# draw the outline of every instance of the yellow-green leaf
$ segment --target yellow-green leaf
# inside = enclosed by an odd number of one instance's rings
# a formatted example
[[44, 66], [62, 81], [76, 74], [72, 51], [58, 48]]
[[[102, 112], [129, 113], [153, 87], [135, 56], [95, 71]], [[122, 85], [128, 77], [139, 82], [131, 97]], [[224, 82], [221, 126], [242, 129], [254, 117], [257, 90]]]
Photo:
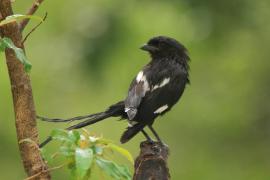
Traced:
[[125, 157], [133, 164], [134, 162], [134, 160], [132, 156], [129, 151], [121, 147], [111, 143], [107, 145], [107, 147], [112, 149], [112, 150], [116, 151]]
[[109, 161], [104, 159], [100, 157], [96, 157], [96, 163], [102, 170], [103, 171], [107, 173], [107, 174], [115, 179], [120, 179], [131, 180], [131, 174], [127, 166], [119, 165], [113, 162], [114, 161]]
[[28, 18], [29, 19], [34, 19], [42, 22], [43, 20], [41, 17], [32, 15], [27, 15], [17, 14], [13, 14], [15, 15], [8, 16], [3, 20], [0, 22], [0, 26], [6, 25], [6, 24], [14, 22], [19, 20]]

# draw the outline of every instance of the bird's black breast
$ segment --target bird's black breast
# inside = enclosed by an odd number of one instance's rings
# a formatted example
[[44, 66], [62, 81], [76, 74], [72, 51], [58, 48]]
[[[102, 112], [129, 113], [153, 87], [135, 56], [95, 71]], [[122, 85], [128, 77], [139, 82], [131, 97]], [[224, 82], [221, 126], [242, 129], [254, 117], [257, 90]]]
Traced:
[[143, 69], [144, 73], [147, 78], [148, 83], [150, 88], [142, 99], [142, 100], [138, 109], [137, 114], [133, 120], [147, 124], [152, 123], [155, 118], [159, 115], [162, 115], [168, 111], [178, 101], [182, 94], [185, 88], [185, 86], [188, 81], [188, 75], [186, 70], [182, 66], [182, 65], [176, 62], [168, 62], [164, 63], [156, 63], [150, 64]]

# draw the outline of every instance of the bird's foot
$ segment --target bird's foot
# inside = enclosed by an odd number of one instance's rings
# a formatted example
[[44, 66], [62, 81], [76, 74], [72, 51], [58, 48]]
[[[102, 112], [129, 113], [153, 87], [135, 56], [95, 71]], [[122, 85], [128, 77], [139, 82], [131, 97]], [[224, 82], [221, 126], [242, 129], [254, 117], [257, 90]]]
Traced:
[[156, 142], [150, 138], [148, 140], [147, 138], [147, 143], [152, 144], [154, 144]]

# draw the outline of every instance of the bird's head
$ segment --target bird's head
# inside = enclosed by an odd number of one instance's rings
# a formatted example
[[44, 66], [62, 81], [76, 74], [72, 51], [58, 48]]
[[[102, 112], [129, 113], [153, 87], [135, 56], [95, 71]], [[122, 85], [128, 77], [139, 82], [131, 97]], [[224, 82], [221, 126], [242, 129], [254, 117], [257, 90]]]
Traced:
[[179, 57], [179, 58], [184, 60], [188, 60], [189, 58], [187, 54], [187, 49], [180, 43], [176, 40], [172, 38], [163, 36], [158, 36], [150, 39], [146, 44], [141, 47], [142, 50], [147, 51], [150, 53], [153, 58], [153, 59], [160, 58], [170, 58]]

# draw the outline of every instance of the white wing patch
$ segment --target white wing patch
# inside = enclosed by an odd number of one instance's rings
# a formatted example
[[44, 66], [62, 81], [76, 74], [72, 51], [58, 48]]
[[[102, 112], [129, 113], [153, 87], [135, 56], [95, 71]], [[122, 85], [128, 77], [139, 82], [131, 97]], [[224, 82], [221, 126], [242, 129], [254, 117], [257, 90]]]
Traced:
[[155, 91], [153, 90], [160, 88], [164, 86], [170, 82], [170, 78], [167, 78], [163, 79], [163, 80], [160, 84], [153, 86], [151, 91]]
[[136, 79], [137, 83], [141, 81], [143, 77], [144, 76], [143, 71], [140, 71], [137, 76]]
[[166, 105], [164, 105], [158, 108], [154, 113], [155, 114], [159, 114], [166, 110], [168, 107], [167, 103]]
[[143, 71], [140, 71], [137, 76], [136, 79], [137, 83], [143, 82], [143, 87], [144, 93], [145, 93], [150, 90], [149, 84], [147, 80], [145, 75], [144, 75]]
[[126, 107], [125, 110], [125, 112], [127, 112], [131, 109], [127, 107]]

